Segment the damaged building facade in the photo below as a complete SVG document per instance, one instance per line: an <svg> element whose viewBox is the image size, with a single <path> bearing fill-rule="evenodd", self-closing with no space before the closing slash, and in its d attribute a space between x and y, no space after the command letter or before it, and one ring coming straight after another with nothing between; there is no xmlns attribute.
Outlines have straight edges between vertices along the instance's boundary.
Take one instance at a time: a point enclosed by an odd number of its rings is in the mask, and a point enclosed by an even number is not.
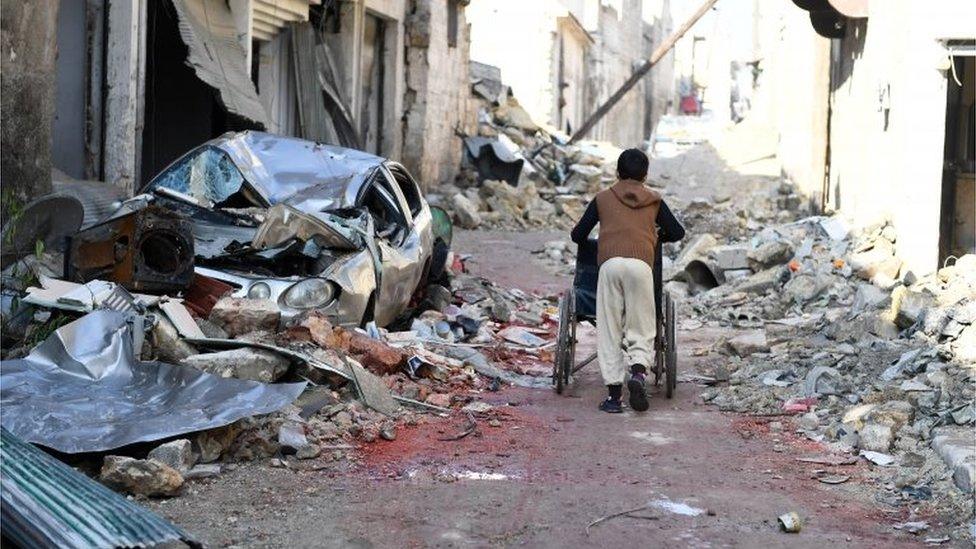
<svg viewBox="0 0 976 549"><path fill-rule="evenodd" d="M629 0L590 2L579 0L551 0L527 2L512 0L473 0L466 13L472 24L471 60L500 68L502 81L511 86L514 95L536 123L545 124L570 134L583 124L587 117L615 91L671 30L670 1L648 2ZM671 100L671 76L669 71L644 80L589 132L588 138L638 146L646 140ZM669 55L660 66L669 67L673 64Z"/></svg>
<svg viewBox="0 0 976 549"><path fill-rule="evenodd" d="M847 2L825 1L756 4L762 22L756 33L765 115L780 136L779 152L786 173L819 209L839 212L862 228L889 219L897 231L896 253L905 261L900 273L927 274L976 248L976 197L974 193L974 71L976 6L970 1L942 1L936 11L922 2Z"/></svg>
<svg viewBox="0 0 976 549"><path fill-rule="evenodd" d="M464 18L465 3L425 0L183 0L107 2L103 0L61 2L57 23L56 94L51 158L57 179L107 181L130 194L193 146L229 131L254 129L354 148L402 161L427 187L451 178L461 155L461 140L453 134L470 114L456 90L467 87L467 25ZM426 133L428 144L417 144L416 134ZM451 78L444 78L443 68L452 69Z"/></svg>

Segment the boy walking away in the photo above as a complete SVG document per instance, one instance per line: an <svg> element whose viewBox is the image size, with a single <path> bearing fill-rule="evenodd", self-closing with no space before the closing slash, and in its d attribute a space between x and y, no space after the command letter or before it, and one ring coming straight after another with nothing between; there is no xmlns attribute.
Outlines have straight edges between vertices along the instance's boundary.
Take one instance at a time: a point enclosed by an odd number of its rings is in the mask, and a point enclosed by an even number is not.
<svg viewBox="0 0 976 549"><path fill-rule="evenodd" d="M649 407L644 380L654 359L654 344L657 327L653 266L658 242L673 242L683 238L685 231L657 192L644 185L649 163L647 156L639 149L628 149L619 156L617 166L618 182L597 194L571 233L572 240L578 244L584 243L595 226L599 223L598 260L600 266L597 291L598 358L603 379L608 388L609 397L599 405L601 410L611 413L621 413L622 384L627 380L630 406L637 411L646 411Z"/></svg>

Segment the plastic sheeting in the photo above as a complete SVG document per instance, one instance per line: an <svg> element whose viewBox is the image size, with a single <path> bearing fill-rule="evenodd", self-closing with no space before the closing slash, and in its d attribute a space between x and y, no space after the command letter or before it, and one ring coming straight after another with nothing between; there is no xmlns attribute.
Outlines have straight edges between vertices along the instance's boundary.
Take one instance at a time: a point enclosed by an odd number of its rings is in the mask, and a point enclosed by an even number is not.
<svg viewBox="0 0 976 549"><path fill-rule="evenodd" d="M103 451L135 443L161 439L185 433L220 427L242 418L275 411L292 402L305 389L306 383L275 384L220 378L189 367L157 362L141 362L134 357L133 336L140 337L131 326L141 324L141 317L112 311L95 311L59 329L24 358L0 363L0 424L24 440L68 453Z"/></svg>

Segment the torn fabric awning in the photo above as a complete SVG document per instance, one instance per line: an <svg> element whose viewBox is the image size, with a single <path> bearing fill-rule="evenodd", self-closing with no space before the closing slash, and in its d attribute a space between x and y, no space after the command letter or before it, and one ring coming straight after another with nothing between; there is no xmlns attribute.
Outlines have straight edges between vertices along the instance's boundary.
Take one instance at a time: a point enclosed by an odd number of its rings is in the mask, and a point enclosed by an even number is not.
<svg viewBox="0 0 976 549"><path fill-rule="evenodd" d="M188 49L187 63L201 80L217 90L222 103L228 111L258 123L265 127L269 126L267 114L259 99L246 64L246 53L239 41L233 15L225 0L174 0L173 4L179 16L179 32Z"/></svg>
<svg viewBox="0 0 976 549"><path fill-rule="evenodd" d="M273 412L291 403L305 389L306 383L273 384L222 378L185 366L137 360L132 337L141 335L133 326L141 317L113 311L95 311L57 330L23 359L3 361L0 367L0 397L3 427L25 440L67 453L104 451L134 443L157 440L186 433L219 427L249 416Z"/></svg>

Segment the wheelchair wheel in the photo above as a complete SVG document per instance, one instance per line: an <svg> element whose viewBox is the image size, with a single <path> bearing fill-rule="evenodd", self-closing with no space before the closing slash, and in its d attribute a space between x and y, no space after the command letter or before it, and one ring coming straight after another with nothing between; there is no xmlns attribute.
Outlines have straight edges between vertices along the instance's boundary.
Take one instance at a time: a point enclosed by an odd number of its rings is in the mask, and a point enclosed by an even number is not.
<svg viewBox="0 0 976 549"><path fill-rule="evenodd" d="M675 305L673 299L669 294L665 293L664 313L665 317L665 347L664 358L666 373L665 377L666 387L666 397L670 399L674 394L676 388L677 380L676 364L677 360L675 330Z"/></svg>
<svg viewBox="0 0 976 549"><path fill-rule="evenodd" d="M561 395L565 387L569 383L569 379L575 360L575 347L576 341L575 334L576 326L575 303L575 294L572 288L565 291L560 299L559 306L559 321L556 350L554 354L553 377L554 385L557 393Z"/></svg>

